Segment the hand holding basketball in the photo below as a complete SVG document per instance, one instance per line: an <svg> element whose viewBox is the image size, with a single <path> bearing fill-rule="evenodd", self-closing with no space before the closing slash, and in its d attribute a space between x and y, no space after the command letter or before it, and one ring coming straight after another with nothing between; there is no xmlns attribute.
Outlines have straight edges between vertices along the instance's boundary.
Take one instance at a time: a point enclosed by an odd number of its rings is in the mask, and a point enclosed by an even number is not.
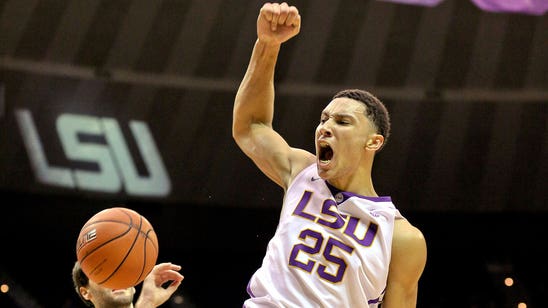
<svg viewBox="0 0 548 308"><path fill-rule="evenodd" d="M147 219L135 211L124 207L113 207L98 212L87 221L81 229L77 242L76 249L77 259L88 278L100 285L112 289L122 289L134 286L142 282L155 266L158 255L158 239L153 227Z"/></svg>

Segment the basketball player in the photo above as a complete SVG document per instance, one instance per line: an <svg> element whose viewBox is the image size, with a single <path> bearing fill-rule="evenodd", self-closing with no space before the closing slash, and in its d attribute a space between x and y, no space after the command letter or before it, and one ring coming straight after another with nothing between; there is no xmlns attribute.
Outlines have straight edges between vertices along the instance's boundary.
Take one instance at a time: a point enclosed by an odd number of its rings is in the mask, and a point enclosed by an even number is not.
<svg viewBox="0 0 548 308"><path fill-rule="evenodd" d="M261 266L250 279L247 290L250 297L244 303L244 307L380 307L416 307L418 284L426 263L427 249L423 233L402 216L388 196L378 196L374 188L371 174L374 157L387 141L390 125L388 112L378 98L363 90L344 90L336 94L322 112L315 134L315 155L304 150L291 147L272 127L274 104L274 76L277 59L282 44L300 32L301 17L297 8L284 3L264 3L257 19L257 37L247 70L236 95L233 113L233 137L240 148L266 176L284 189L285 193L277 230L269 243ZM323 26L319 18L315 23L317 28Z"/></svg>
<svg viewBox="0 0 548 308"><path fill-rule="evenodd" d="M179 272L181 266L170 263L161 263L156 265L142 283L141 292L134 306L133 301L136 290L134 287L118 290L114 290L103 287L88 279L88 278L82 270L78 261L76 261L72 271L72 277L74 286L77 293L84 303L90 307L101 308L119 307L138 308L142 308L157 307L166 302L177 289L184 278ZM163 284L170 282L168 286L164 288Z"/></svg>

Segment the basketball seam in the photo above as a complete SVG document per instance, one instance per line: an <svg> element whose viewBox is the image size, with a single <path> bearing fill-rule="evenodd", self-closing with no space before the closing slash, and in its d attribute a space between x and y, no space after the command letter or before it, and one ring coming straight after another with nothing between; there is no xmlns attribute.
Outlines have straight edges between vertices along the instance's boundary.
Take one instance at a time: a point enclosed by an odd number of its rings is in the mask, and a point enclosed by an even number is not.
<svg viewBox="0 0 548 308"><path fill-rule="evenodd" d="M133 249L134 248L137 241L141 232L142 222L142 217L143 216L139 215L139 227L131 245L127 251L124 257L118 265L107 278L97 284L102 284L106 282L114 276L114 275L120 268L125 262ZM123 211L129 218L130 224L130 230L134 226L132 217L127 212ZM138 278L134 283L134 284L138 281L139 281L142 276L143 269L142 271L141 269L141 273ZM145 242L146 244L146 239Z"/></svg>

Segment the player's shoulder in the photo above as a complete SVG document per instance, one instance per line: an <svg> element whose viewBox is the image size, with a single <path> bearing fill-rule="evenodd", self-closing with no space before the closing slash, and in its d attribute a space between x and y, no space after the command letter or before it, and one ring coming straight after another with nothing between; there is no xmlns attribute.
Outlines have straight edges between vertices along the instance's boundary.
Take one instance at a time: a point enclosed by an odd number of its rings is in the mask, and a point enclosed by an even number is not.
<svg viewBox="0 0 548 308"><path fill-rule="evenodd" d="M294 180L302 171L311 165L315 163L315 155L303 149L295 148L291 148L289 159L291 164L290 178L290 182Z"/></svg>
<svg viewBox="0 0 548 308"><path fill-rule="evenodd" d="M407 219L397 219L395 225L392 246L392 252L390 264L390 272L389 276L391 281L397 281L411 287L416 284L425 267L427 256L427 249L425 237L420 229L413 225Z"/></svg>
<svg viewBox="0 0 548 308"><path fill-rule="evenodd" d="M426 240L422 231L417 227L412 224L406 219L396 219L394 227L393 242L393 246L397 247L401 247L407 249L416 247L418 249L426 245Z"/></svg>

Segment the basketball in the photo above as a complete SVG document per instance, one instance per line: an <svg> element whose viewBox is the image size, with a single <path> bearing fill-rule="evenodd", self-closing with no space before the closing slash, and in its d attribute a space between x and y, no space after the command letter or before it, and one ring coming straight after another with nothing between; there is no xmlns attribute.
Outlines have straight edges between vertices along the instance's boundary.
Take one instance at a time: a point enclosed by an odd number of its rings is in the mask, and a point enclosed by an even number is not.
<svg viewBox="0 0 548 308"><path fill-rule="evenodd" d="M135 211L124 207L113 207L98 212L87 221L81 229L77 240L76 249L77 258L83 271L89 279L104 287L112 289L123 289L135 286L144 280L156 263L159 251L157 235L149 221L144 217Z"/></svg>

